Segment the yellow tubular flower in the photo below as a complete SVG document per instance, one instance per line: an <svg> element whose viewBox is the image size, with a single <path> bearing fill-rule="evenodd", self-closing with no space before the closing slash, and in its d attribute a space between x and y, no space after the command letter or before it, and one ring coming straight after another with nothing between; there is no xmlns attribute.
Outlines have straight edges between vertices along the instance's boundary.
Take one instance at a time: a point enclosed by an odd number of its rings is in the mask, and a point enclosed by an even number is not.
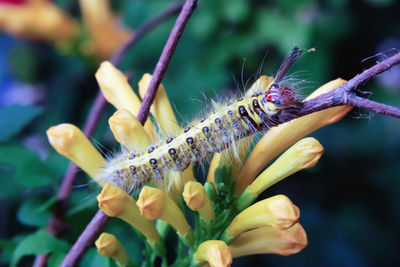
<svg viewBox="0 0 400 267"><path fill-rule="evenodd" d="M0 30L3 30L11 34L24 38L38 40L42 40L54 42L65 41L75 37L78 33L78 26L71 17L52 3L47 1L39 1L35 2L31 1L33 3L27 3L19 5L8 5L0 4Z"/></svg>
<svg viewBox="0 0 400 267"><path fill-rule="evenodd" d="M283 195L278 195L258 202L247 208L236 216L226 230L223 236L223 240L229 242L245 231L254 228L268 226L280 229L286 229L290 227L298 221L300 214L298 207L293 204L290 199Z"/></svg>
<svg viewBox="0 0 400 267"><path fill-rule="evenodd" d="M318 161L325 150L315 138L309 137L308 138L304 138L295 144L286 151L272 164L253 181L246 189L238 200L238 204L239 210L243 209L255 199L260 194L268 188L278 182L294 173L306 168L313 167ZM242 191L240 187L238 191Z"/></svg>
<svg viewBox="0 0 400 267"><path fill-rule="evenodd" d="M175 228L178 233L183 239L187 244L192 243L192 232L190 227L184 215L180 209L174 201L163 192L157 188L153 188L145 185L142 189L137 202L141 215L145 218L149 220L161 219L161 220L165 221Z"/></svg>
<svg viewBox="0 0 400 267"><path fill-rule="evenodd" d="M135 200L128 194L122 190L112 184L108 183L104 187L101 193L97 197L99 208L107 215L111 217L117 217L123 220L128 223L137 230L145 236L148 242L152 245L161 244L160 237L154 225L154 223L144 218L140 213L139 209Z"/></svg>
<svg viewBox="0 0 400 267"><path fill-rule="evenodd" d="M211 202L206 193L201 183L192 181L185 184L183 193L183 197L188 207L193 210L198 211L201 218L208 223L212 219L214 218L214 214Z"/></svg>
<svg viewBox="0 0 400 267"><path fill-rule="evenodd" d="M97 174L101 171L105 164L105 160L96 148L91 143L79 128L71 124L62 124L48 128L46 133L50 143L58 153L66 157L75 163L91 177L95 178Z"/></svg>
<svg viewBox="0 0 400 267"><path fill-rule="evenodd" d="M170 102L166 93L164 86L161 83L157 91L154 101L150 109L151 114L152 114L158 123L161 128L163 134L168 134L172 133L176 134L180 132L180 128L178 124ZM152 78L151 74L146 73L138 83L139 89L139 93L142 99L143 99L147 91L149 85Z"/></svg>
<svg viewBox="0 0 400 267"><path fill-rule="evenodd" d="M320 128L327 125L338 121L346 115L353 107L348 106L338 106L307 115L270 129L257 144L248 158L238 178L239 182L237 194L240 194L245 188L256 176L264 167L264 166L281 152L299 139ZM306 100L327 92L332 90L346 82L346 81L340 78L327 83L312 93Z"/></svg>
<svg viewBox="0 0 400 267"><path fill-rule="evenodd" d="M114 235L107 233L102 233L99 237L95 242L96 247L99 254L105 257L110 257L117 261L118 265L122 266L126 266L130 263L130 259L127 253L119 241L118 241Z"/></svg>
<svg viewBox="0 0 400 267"><path fill-rule="evenodd" d="M194 256L194 260L196 264L203 264L208 262L210 266L215 267L226 267L231 265L232 261L232 256L228 246L227 246L225 242L218 240L207 240L199 245L196 252Z"/></svg>
<svg viewBox="0 0 400 267"><path fill-rule="evenodd" d="M128 110L132 115L136 116L140 108L141 103L137 95L133 91L129 84L126 76L109 62L105 60L100 66L95 75L98 83L103 94L107 101L113 105L119 110L124 109ZM154 128L149 118L145 124L144 128L145 128L150 137L154 138Z"/></svg>
<svg viewBox="0 0 400 267"><path fill-rule="evenodd" d="M122 27L119 18L113 14L108 0L79 0L80 5L82 12L84 23L89 32L96 56L103 58L108 58L130 37L130 31L127 29Z"/></svg>
<svg viewBox="0 0 400 267"><path fill-rule="evenodd" d="M115 138L118 142L126 147L129 151L136 150L140 150L144 149L151 144L151 139L141 124L127 109L122 109L115 112L109 120L109 124Z"/></svg>
<svg viewBox="0 0 400 267"><path fill-rule="evenodd" d="M230 244L229 247L232 254L233 258L249 255L260 254L277 254L287 256L298 253L308 245L307 236L303 228L300 223L297 223L288 229L278 229L270 227L263 227L254 229L243 233Z"/></svg>

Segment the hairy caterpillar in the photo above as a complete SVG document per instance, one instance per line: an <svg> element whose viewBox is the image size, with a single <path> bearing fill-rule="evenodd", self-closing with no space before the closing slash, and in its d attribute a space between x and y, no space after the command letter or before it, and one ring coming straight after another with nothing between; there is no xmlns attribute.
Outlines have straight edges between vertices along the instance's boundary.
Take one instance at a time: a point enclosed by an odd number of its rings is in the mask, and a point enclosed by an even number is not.
<svg viewBox="0 0 400 267"><path fill-rule="evenodd" d="M123 153L108 162L96 180L110 182L128 192L147 183L151 179L162 180L168 171L183 171L193 162L200 162L206 159L213 153L222 151L230 147L232 143L243 138L268 129L284 121L294 113L299 103L293 90L281 84L283 78L292 64L304 51L295 47L284 61L279 69L275 78L266 90L254 93L215 107L211 113L203 119L193 121L178 134L162 140L142 151L134 151Z"/></svg>

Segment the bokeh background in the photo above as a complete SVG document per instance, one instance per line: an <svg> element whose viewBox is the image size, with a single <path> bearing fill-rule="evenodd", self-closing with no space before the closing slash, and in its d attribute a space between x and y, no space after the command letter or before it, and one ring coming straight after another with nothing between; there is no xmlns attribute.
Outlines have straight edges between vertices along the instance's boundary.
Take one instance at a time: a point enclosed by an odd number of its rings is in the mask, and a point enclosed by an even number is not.
<svg viewBox="0 0 400 267"><path fill-rule="evenodd" d="M182 123L192 120L204 107L209 98L223 98L242 89L247 80L253 81L261 64L263 74L273 75L283 58L294 45L306 48L316 47L316 52L303 56L291 71L301 95L305 96L320 85L338 77L349 79L359 72L400 49L400 2L393 0L344 0L256 1L236 0L224 1L200 0L168 69L163 83ZM313 134L327 150L315 168L294 175L269 189L263 197L285 193L301 210L301 222L308 234L309 246L297 255L286 257L271 255L250 256L234 260L233 266L400 266L400 127L400 120L354 109L346 118ZM0 206L0 241L2 265L8 265L18 241L46 225L68 161L56 153L47 142L45 131L52 125L67 122L82 126L98 89L94 76L100 60L73 47L61 47L48 42L34 41L0 32ZM130 74L132 87L137 89L137 83L144 72L152 72L174 22L173 18L156 28L126 54L120 68ZM81 171L70 201L67 219L71 229L62 238L71 244L96 211L96 196L99 190ZM112 9L121 16L121 23L129 28L134 29L167 6L169 1L120 0L112 2ZM365 89L373 92L372 99L400 107L400 67L395 67L365 85ZM113 219L106 229L118 236L133 258L141 259L140 243L130 229ZM114 108L107 106L92 141L104 151L118 151L119 147L113 140L107 121ZM109 266L110 262L91 249L82 261L81 266ZM81 14L77 0L55 0L57 5L79 21ZM33 256L23 258L19 266L30 266ZM205 177L200 171L197 177Z"/></svg>

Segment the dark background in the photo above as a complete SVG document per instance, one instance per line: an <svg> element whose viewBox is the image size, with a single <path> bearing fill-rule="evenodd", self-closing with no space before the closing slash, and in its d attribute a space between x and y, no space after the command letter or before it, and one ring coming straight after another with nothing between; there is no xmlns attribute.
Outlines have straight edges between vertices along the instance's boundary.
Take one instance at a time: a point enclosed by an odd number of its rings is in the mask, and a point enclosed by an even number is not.
<svg viewBox="0 0 400 267"><path fill-rule="evenodd" d="M179 119L183 124L197 116L205 102L204 97L221 99L237 90L242 90L242 67L244 80L254 81L254 75L263 62L262 74L274 75L283 58L294 45L306 48L316 47L316 52L303 56L290 72L299 82L299 94L305 96L322 84L338 77L349 79L376 62L400 50L400 3L394 0L260 1L233 0L227 1L201 0L185 31L163 81L170 99L174 103ZM309 246L297 255L286 257L271 255L251 256L233 260L236 266L399 266L400 232L400 120L359 110L354 110L340 122L312 133L327 150L316 167L294 175L269 189L264 195L286 194L300 208L302 224L308 234ZM57 192L68 161L55 153L48 143L45 134L47 127L67 121L82 126L98 89L93 75L99 64L75 52L64 53L50 44L24 41L0 32L0 93L1 125L14 133L0 139L0 233L3 263L9 261L12 249L20 239L47 224L51 198ZM124 57L121 68L132 73L132 87L136 90L138 81L144 72L152 72L174 21L170 19L147 36ZM70 203L68 215L71 231L64 238L72 243L96 210L95 196L99 191L81 172ZM113 7L122 16L124 24L134 29L167 5L168 1L113 1ZM372 99L400 107L400 70L398 66L367 83L364 88L373 92ZM135 258L141 257L139 243L125 225L114 220L106 227L117 235ZM108 107L93 139L104 150L119 151L107 126L107 120L114 110ZM80 266L106 266L92 249ZM55 1L79 19L79 9L75 1ZM30 265L31 258L27 257L22 264Z"/></svg>

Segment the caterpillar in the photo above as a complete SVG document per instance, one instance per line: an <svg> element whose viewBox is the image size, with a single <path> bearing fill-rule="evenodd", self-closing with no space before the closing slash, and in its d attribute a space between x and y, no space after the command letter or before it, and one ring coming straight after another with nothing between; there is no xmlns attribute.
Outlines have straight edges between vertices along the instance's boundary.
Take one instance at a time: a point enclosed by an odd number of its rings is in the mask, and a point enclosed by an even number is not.
<svg viewBox="0 0 400 267"><path fill-rule="evenodd" d="M191 123L175 136L162 140L142 151L132 151L124 153L109 161L95 180L110 182L128 192L145 184L152 179L161 180L165 177L166 173L172 171L184 171L191 163L204 161L213 153L222 151L228 148L236 141L261 131L265 131L274 126L284 121L294 114L300 103L297 99L293 89L281 84L282 80L289 68L304 51L295 47L282 63L273 81L266 90L258 92L230 101L222 105L218 105L204 119L196 120Z"/></svg>

